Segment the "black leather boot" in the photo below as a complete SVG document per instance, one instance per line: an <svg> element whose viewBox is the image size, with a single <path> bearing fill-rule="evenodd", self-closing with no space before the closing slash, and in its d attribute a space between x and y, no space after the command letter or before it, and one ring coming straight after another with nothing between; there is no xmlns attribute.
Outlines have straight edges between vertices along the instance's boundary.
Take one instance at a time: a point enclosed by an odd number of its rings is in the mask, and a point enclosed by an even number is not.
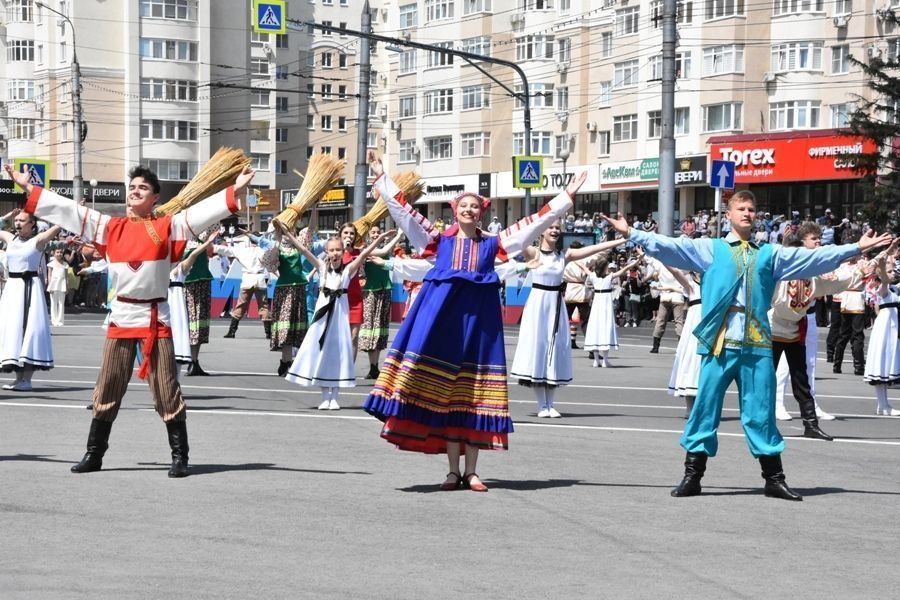
<svg viewBox="0 0 900 600"><path fill-rule="evenodd" d="M803 419L804 429L804 437L829 441L833 441L834 438L821 430L818 423L818 419Z"/></svg>
<svg viewBox="0 0 900 600"><path fill-rule="evenodd" d="M179 478L188 476L188 453L189 449L186 424L185 420L166 423L169 443L172 453L172 465L167 475L172 478Z"/></svg>
<svg viewBox="0 0 900 600"><path fill-rule="evenodd" d="M671 496L676 497L686 497L700 495L701 491L700 481L705 472L708 455L700 453L687 452L685 460L685 473L683 479L676 488L671 491Z"/></svg>
<svg viewBox="0 0 900 600"><path fill-rule="evenodd" d="M228 332L225 334L224 338L234 338L240 321L237 319L232 317L229 328Z"/></svg>
<svg viewBox="0 0 900 600"><path fill-rule="evenodd" d="M365 379L373 379L373 380L377 379L380 374L380 370L376 364L370 364L370 370L367 375Z"/></svg>
<svg viewBox="0 0 900 600"><path fill-rule="evenodd" d="M764 489L765 496L787 500L796 501L802 501L802 497L791 489L786 483L780 455L773 456L759 456L759 462L762 468L762 475L766 482Z"/></svg>
<svg viewBox="0 0 900 600"><path fill-rule="evenodd" d="M196 363L193 362L189 363L185 371L185 375L188 376L193 376L194 374L194 368L195 364Z"/></svg>
<svg viewBox="0 0 900 600"><path fill-rule="evenodd" d="M571 338L571 349L579 349L578 344L577 346L576 338L572 337L574 338Z"/></svg>
<svg viewBox="0 0 900 600"><path fill-rule="evenodd" d="M187 376L208 376L209 374L202 369L198 361L193 361L189 366L186 373Z"/></svg>
<svg viewBox="0 0 900 600"><path fill-rule="evenodd" d="M72 473L84 473L97 471L101 470L102 464L102 459L108 447L108 441L112 426L112 422L101 421L96 418L92 420L86 447L86 452L80 462L71 468Z"/></svg>
<svg viewBox="0 0 900 600"><path fill-rule="evenodd" d="M263 323L265 334L266 339L271 339L272 333L272 321L263 321Z"/></svg>
<svg viewBox="0 0 900 600"><path fill-rule="evenodd" d="M279 361L279 366L277 370L277 375L280 377L284 377L287 373L292 363L291 361Z"/></svg>
<svg viewBox="0 0 900 600"><path fill-rule="evenodd" d="M655 337L653 339L653 344L650 353L658 353L659 351L660 344L661 340L661 338Z"/></svg>

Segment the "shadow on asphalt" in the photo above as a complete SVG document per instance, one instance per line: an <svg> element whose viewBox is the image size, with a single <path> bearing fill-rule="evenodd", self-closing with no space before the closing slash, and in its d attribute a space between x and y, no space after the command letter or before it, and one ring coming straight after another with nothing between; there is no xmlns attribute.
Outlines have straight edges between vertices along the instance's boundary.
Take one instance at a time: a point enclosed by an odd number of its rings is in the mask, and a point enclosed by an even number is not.
<svg viewBox="0 0 900 600"><path fill-rule="evenodd" d="M62 459L49 458L49 455L40 455L19 454L15 455L0 455L0 462L6 461L29 462L42 462L57 463L74 464L79 461L61 460Z"/></svg>
<svg viewBox="0 0 900 600"><path fill-rule="evenodd" d="M543 489L548 489L570 487L578 485L603 485L586 483L579 480L569 479L533 480L504 480L484 479L483 482L491 489L503 489L517 491L533 491ZM434 484L421 484L398 489L398 491L416 493L424 493L441 492L438 482Z"/></svg>
<svg viewBox="0 0 900 600"><path fill-rule="evenodd" d="M299 469L279 466L273 463L245 463L241 464L190 464L189 469L189 475L199 475L212 474L235 471L276 471L336 475L373 475L369 472L347 471L312 469ZM138 463L139 467L104 468L103 471L131 472L136 471L155 471L168 470L171 465L162 463L154 462L152 463Z"/></svg>

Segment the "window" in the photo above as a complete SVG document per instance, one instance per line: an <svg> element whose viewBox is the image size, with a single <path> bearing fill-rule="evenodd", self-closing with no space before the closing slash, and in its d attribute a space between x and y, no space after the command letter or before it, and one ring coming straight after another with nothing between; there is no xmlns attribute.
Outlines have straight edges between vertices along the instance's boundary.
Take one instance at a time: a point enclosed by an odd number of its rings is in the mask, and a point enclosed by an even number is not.
<svg viewBox="0 0 900 600"><path fill-rule="evenodd" d="M283 159L275 161L275 175L282 175L287 174L288 170L288 161Z"/></svg>
<svg viewBox="0 0 900 600"><path fill-rule="evenodd" d="M703 49L703 76L710 76L728 73L743 73L744 66L743 61L744 47L741 45L728 45L709 47Z"/></svg>
<svg viewBox="0 0 900 600"><path fill-rule="evenodd" d="M557 111L567 111L569 107L569 93L568 86L561 86L556 89L556 107Z"/></svg>
<svg viewBox="0 0 900 600"><path fill-rule="evenodd" d="M347 86L345 85L339 85L338 88L338 99L344 102L347 98Z"/></svg>
<svg viewBox="0 0 900 600"><path fill-rule="evenodd" d="M289 104L288 97L284 96L276 96L276 111L281 112L287 112L289 109Z"/></svg>
<svg viewBox="0 0 900 600"><path fill-rule="evenodd" d="M321 61L322 67L327 68L332 68L333 64L333 56L331 52L323 52L321 56Z"/></svg>
<svg viewBox="0 0 900 600"><path fill-rule="evenodd" d="M186 181L192 178L196 175L198 168L198 163L193 162L157 159L149 159L147 162L150 169L162 180Z"/></svg>
<svg viewBox="0 0 900 600"><path fill-rule="evenodd" d="M690 133L690 110L689 106L684 108L675 108L675 116L674 129L675 135L686 135Z"/></svg>
<svg viewBox="0 0 900 600"><path fill-rule="evenodd" d="M36 61L38 65L42 65L44 62L44 58L43 45L39 44L36 48ZM9 58L9 45L13 42L8 42L8 60Z"/></svg>
<svg viewBox="0 0 900 600"><path fill-rule="evenodd" d="M415 140L401 140L399 143L399 152L398 163L404 163L415 162L417 159L418 152L416 151Z"/></svg>
<svg viewBox="0 0 900 600"><path fill-rule="evenodd" d="M268 141L270 138L270 122L266 120L253 120L250 124L250 139L253 141Z"/></svg>
<svg viewBox="0 0 900 600"><path fill-rule="evenodd" d="M555 136L555 147L554 156L556 160L562 160L562 150L565 149L571 153L572 149L572 142L573 138L568 134L564 134ZM567 156L566 160L568 160Z"/></svg>
<svg viewBox="0 0 900 600"><path fill-rule="evenodd" d="M615 11L615 33L616 37L634 34L638 33L639 25L639 7L630 7Z"/></svg>
<svg viewBox="0 0 900 600"><path fill-rule="evenodd" d="M530 85L530 104L531 108L553 108L553 103L554 95L552 83L535 83ZM524 108L524 103L518 96L516 99L515 108ZM522 85L516 85L514 89L517 94L522 94Z"/></svg>
<svg viewBox="0 0 900 600"><path fill-rule="evenodd" d="M321 129L324 131L331 131L332 127L332 119L331 115L321 115Z"/></svg>
<svg viewBox="0 0 900 600"><path fill-rule="evenodd" d="M347 117L345 116L339 116L338 119L338 130L344 132L348 131L347 130Z"/></svg>
<svg viewBox="0 0 900 600"><path fill-rule="evenodd" d="M307 129L312 130L316 129L315 128L315 115L313 114L307 114L306 117L306 125Z"/></svg>
<svg viewBox="0 0 900 600"><path fill-rule="evenodd" d="M270 65L268 59L254 58L250 58L251 72L251 77L262 77L264 78L269 76L269 72Z"/></svg>
<svg viewBox="0 0 900 600"><path fill-rule="evenodd" d="M608 156L610 152L611 135L609 130L602 131L598 131L597 136L598 156Z"/></svg>
<svg viewBox="0 0 900 600"><path fill-rule="evenodd" d="M661 111L648 111L648 126L647 137L651 139L656 138L660 138L662 133L662 120Z"/></svg>
<svg viewBox="0 0 900 600"><path fill-rule="evenodd" d="M818 71L822 70L822 42L802 41L773 45L771 52L771 70L778 72L788 71L813 70Z"/></svg>
<svg viewBox="0 0 900 600"><path fill-rule="evenodd" d="M332 100L332 84L322 84L320 87L321 92L321 96L323 100Z"/></svg>
<svg viewBox="0 0 900 600"><path fill-rule="evenodd" d="M852 0L835 0L835 6L833 14L836 15L848 15L852 13Z"/></svg>
<svg viewBox="0 0 900 600"><path fill-rule="evenodd" d="M685 52L680 52L676 53L676 62L675 66L676 74L676 78L690 78L691 74L691 54L690 50Z"/></svg>
<svg viewBox="0 0 900 600"><path fill-rule="evenodd" d="M454 15L454 0L425 0L426 16L426 22L438 20L451 19Z"/></svg>
<svg viewBox="0 0 900 600"><path fill-rule="evenodd" d="M155 119L143 119L141 122L141 139L156 140L185 141L197 141L197 137L198 127L196 122L188 121L165 120Z"/></svg>
<svg viewBox="0 0 900 600"><path fill-rule="evenodd" d="M11 101L30 100L34 98L34 82L30 80L10 80L7 84L7 100Z"/></svg>
<svg viewBox="0 0 900 600"><path fill-rule="evenodd" d="M557 61L561 63L571 63L571 38L563 38L556 41L557 47Z"/></svg>
<svg viewBox="0 0 900 600"><path fill-rule="evenodd" d="M483 85L469 86L462 88L462 109L465 110L486 108L490 106L490 98L489 94L490 86L486 84Z"/></svg>
<svg viewBox="0 0 900 600"><path fill-rule="evenodd" d="M288 128L284 127L279 127L275 129L275 139L276 143L288 143Z"/></svg>
<svg viewBox="0 0 900 600"><path fill-rule="evenodd" d="M197 3L190 0L141 0L140 7L140 16L143 18L159 18L192 21L197 21Z"/></svg>
<svg viewBox="0 0 900 600"><path fill-rule="evenodd" d="M461 157L477 157L481 156L486 157L490 156L490 132L478 132L476 133L465 133L461 135Z"/></svg>
<svg viewBox="0 0 900 600"><path fill-rule="evenodd" d="M399 74L404 74L413 73L416 71L417 63L417 50L407 50L399 54Z"/></svg>
<svg viewBox="0 0 900 600"><path fill-rule="evenodd" d="M61 163L61 170L62 178L64 179L68 179L68 167L69 167L68 163Z"/></svg>
<svg viewBox="0 0 900 600"><path fill-rule="evenodd" d="M35 139L36 123L35 119L11 118L8 121L8 134L11 140L31 140Z"/></svg>
<svg viewBox="0 0 900 600"><path fill-rule="evenodd" d="M289 39L287 34L275 34L276 46L277 49L289 49Z"/></svg>
<svg viewBox="0 0 900 600"><path fill-rule="evenodd" d="M770 103L769 114L769 130L803 129L817 128L819 123L820 101L795 101Z"/></svg>
<svg viewBox="0 0 900 600"><path fill-rule="evenodd" d="M617 116L613 117L613 142L636 140L638 133L638 114L627 115Z"/></svg>
<svg viewBox="0 0 900 600"><path fill-rule="evenodd" d="M326 27L332 27L333 25L332 21L328 20L322 20L322 25ZM329 30L321 30L321 35L324 36L332 36L333 32Z"/></svg>
<svg viewBox="0 0 900 600"><path fill-rule="evenodd" d="M611 32L602 32L600 41L601 57L607 58L612 56L613 41L613 37Z"/></svg>
<svg viewBox="0 0 900 600"><path fill-rule="evenodd" d="M277 65L275 73L276 73L276 79L281 80L288 80L288 74L287 65Z"/></svg>
<svg viewBox="0 0 900 600"><path fill-rule="evenodd" d="M306 157L308 161L312 156L315 149L311 146L307 146L306 151Z"/></svg>
<svg viewBox="0 0 900 600"><path fill-rule="evenodd" d="M339 147L338 150L338 159L343 161L346 157L346 148L344 147Z"/></svg>
<svg viewBox="0 0 900 600"><path fill-rule="evenodd" d="M609 106L611 102L612 94L611 90L612 88L612 81L602 81L599 85L599 102L600 106Z"/></svg>
<svg viewBox="0 0 900 600"><path fill-rule="evenodd" d="M490 57L491 55L491 44L489 36L479 36L462 40L462 50L468 52L481 56Z"/></svg>
<svg viewBox="0 0 900 600"><path fill-rule="evenodd" d="M846 103L840 104L831 105L831 128L840 128L847 127L850 121L850 117L854 109L853 105L850 103Z"/></svg>
<svg viewBox="0 0 900 600"><path fill-rule="evenodd" d="M264 43L268 43L269 39L269 33L257 33L251 30L251 36L250 38L251 42L251 46L260 46Z"/></svg>
<svg viewBox="0 0 900 600"><path fill-rule="evenodd" d="M147 100L190 101L196 101L198 87L197 82L186 80L177 80L151 79L145 78L141 79L140 88L141 98Z"/></svg>
<svg viewBox="0 0 900 600"><path fill-rule="evenodd" d="M449 66L453 64L453 55L436 51L428 52L428 56L427 67L438 67ZM453 49L453 42L442 42L440 43L435 43L434 46L440 48Z"/></svg>
<svg viewBox="0 0 900 600"><path fill-rule="evenodd" d="M741 16L745 14L745 7L744 9L745 0L705 0L706 4L706 20L736 16Z"/></svg>
<svg viewBox="0 0 900 600"><path fill-rule="evenodd" d="M636 59L633 60L615 64L613 87L617 89L625 87L634 86L639 83L639 61Z"/></svg>
<svg viewBox="0 0 900 600"><path fill-rule="evenodd" d="M258 171L269 171L269 158L270 158L268 154L252 153L250 154L251 164L252 168Z"/></svg>
<svg viewBox="0 0 900 600"><path fill-rule="evenodd" d="M811 12L824 12L824 0L774 0L774 16Z"/></svg>
<svg viewBox="0 0 900 600"><path fill-rule="evenodd" d="M739 130L741 129L741 121L742 103L723 103L703 106L703 132L709 132Z"/></svg>
<svg viewBox="0 0 900 600"><path fill-rule="evenodd" d="M467 15L484 12L490 12L492 8L491 4L491 0L462 0L463 8L463 15Z"/></svg>
<svg viewBox="0 0 900 600"><path fill-rule="evenodd" d="M416 3L404 5L399 7L400 25L400 29L405 29L415 27L417 26L417 5Z"/></svg>
<svg viewBox="0 0 900 600"><path fill-rule="evenodd" d="M445 89L443 90L430 91L425 93L425 114L447 113L453 110L453 89Z"/></svg>
<svg viewBox="0 0 900 600"><path fill-rule="evenodd" d="M530 155L552 156L551 146L552 140L552 134L548 131L532 131ZM529 151L525 149L525 132L513 133L513 153L519 155L528 153Z"/></svg>
<svg viewBox="0 0 900 600"><path fill-rule="evenodd" d="M528 35L516 38L516 60L521 61L533 59L553 59L553 54L554 40L553 36L535 35Z"/></svg>
<svg viewBox="0 0 900 600"><path fill-rule="evenodd" d="M841 45L832 47L831 52L831 74L844 74L849 72L850 68L850 58L849 45Z"/></svg>
<svg viewBox="0 0 900 600"><path fill-rule="evenodd" d="M560 14L569 14L571 11L571 0L559 0L559 6L558 10Z"/></svg>
<svg viewBox="0 0 900 600"><path fill-rule="evenodd" d="M9 0L6 2L7 8L7 18L9 22L32 22L33 18L33 0Z"/></svg>
<svg viewBox="0 0 900 600"><path fill-rule="evenodd" d="M17 40L13 39L7 41L7 62L27 62L34 61L34 41L30 40Z"/></svg>
<svg viewBox="0 0 900 600"><path fill-rule="evenodd" d="M684 2L677 2L676 19L676 23L681 24L688 24L692 23L693 12L692 1L689 0ZM663 0L652 0L650 7L651 14L650 19L652 26L657 29L662 27L663 23Z"/></svg>
<svg viewBox="0 0 900 600"><path fill-rule="evenodd" d="M427 138L424 140L425 144L425 160L430 160L447 159L452 158L452 138L448 136L441 137Z"/></svg>
<svg viewBox="0 0 900 600"><path fill-rule="evenodd" d="M186 62L196 62L198 59L198 42L173 40L142 38L140 41L140 55L144 58L179 61Z"/></svg>
<svg viewBox="0 0 900 600"><path fill-rule="evenodd" d="M399 99L399 118L407 118L415 116L416 112L416 96L404 96Z"/></svg>
<svg viewBox="0 0 900 600"><path fill-rule="evenodd" d="M649 59L650 72L649 81L657 81L661 80L663 76L662 61L662 55L655 55Z"/></svg>

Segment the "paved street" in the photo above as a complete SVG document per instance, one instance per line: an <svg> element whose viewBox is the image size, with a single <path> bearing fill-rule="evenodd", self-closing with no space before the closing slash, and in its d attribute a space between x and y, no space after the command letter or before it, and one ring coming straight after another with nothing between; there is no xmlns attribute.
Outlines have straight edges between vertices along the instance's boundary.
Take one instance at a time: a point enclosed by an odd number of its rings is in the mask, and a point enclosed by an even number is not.
<svg viewBox="0 0 900 600"><path fill-rule="evenodd" d="M380 424L360 410L368 386L341 394L342 411L319 413L319 390L300 388L274 376L278 355L269 352L261 325L244 321L235 340L223 340L225 321L217 322L201 362L215 377L182 379L190 413L191 476L183 480L167 479L169 445L145 384L134 379L115 425L102 472L75 476L68 469L82 455L91 415L86 409L96 375L103 335L98 315L74 315L54 335L57 369L36 375L34 394L0 393L0 598L534 598L615 598L894 597L900 578L896 565L900 487L900 419L875 418L871 388L852 375L837 375L821 360L817 384L821 406L840 417L821 426L840 439L832 443L804 440L799 419L779 425L788 438L785 465L789 483L806 497L801 504L764 498L759 470L741 435L734 392L727 398L718 456L710 461L702 498L674 499L668 493L682 473L683 452L678 445L684 407L665 392L675 341L671 328L659 356L649 355L648 329L620 329L621 350L611 355L613 369L592 369L584 351L576 351L576 383L558 393L559 420L537 420L530 390L511 385L511 407L516 426L510 453L484 453L478 470L492 490L486 494L436 491L447 470L445 458L402 453L377 438ZM517 331L507 330L508 358L512 360ZM368 368L361 356L356 371L362 376Z"/></svg>

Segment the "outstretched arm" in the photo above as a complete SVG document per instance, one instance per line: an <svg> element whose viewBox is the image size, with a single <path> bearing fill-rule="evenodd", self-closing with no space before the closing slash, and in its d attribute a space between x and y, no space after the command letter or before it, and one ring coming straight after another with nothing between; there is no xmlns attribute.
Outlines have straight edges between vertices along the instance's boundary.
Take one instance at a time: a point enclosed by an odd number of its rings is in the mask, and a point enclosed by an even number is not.
<svg viewBox="0 0 900 600"><path fill-rule="evenodd" d="M654 257L666 265L682 269L702 272L706 270L713 261L713 239L702 239L696 240L684 237L672 238L631 228L623 217L614 219L606 215L601 215L607 223L624 237L643 247L646 254Z"/></svg>
<svg viewBox="0 0 900 600"><path fill-rule="evenodd" d="M576 249L569 248L566 252L566 261L575 261L580 260L601 252L615 248L625 243L626 239L620 239L612 241L600 243Z"/></svg>
<svg viewBox="0 0 900 600"><path fill-rule="evenodd" d="M61 228L55 225L49 228L44 232L37 235L36 238L36 248L39 250L43 250L47 245L50 242L56 238Z"/></svg>
<svg viewBox="0 0 900 600"><path fill-rule="evenodd" d="M194 249L188 256L188 257L181 261L180 265L181 272L187 274L189 272L200 255L205 254L215 240L215 235L209 235L207 239L199 246Z"/></svg>
<svg viewBox="0 0 900 600"><path fill-rule="evenodd" d="M372 256L384 258L389 256L392 254L394 246L402 239L403 233L402 231L398 231L394 238L390 240L382 247L377 249L372 252Z"/></svg>
<svg viewBox="0 0 900 600"><path fill-rule="evenodd" d="M311 264L315 267L317 271L321 269L323 265L322 261L294 236L291 232L284 228L282 224L277 219L272 221L276 230L280 230L285 237L298 249Z"/></svg>
<svg viewBox="0 0 900 600"><path fill-rule="evenodd" d="M684 291L685 295L689 295L691 291L691 283L688 275L687 275L682 271L676 268L672 267L665 267L673 276L676 280L682 287Z"/></svg>
<svg viewBox="0 0 900 600"><path fill-rule="evenodd" d="M422 251L437 237L438 233L430 222L407 202L399 188L386 172L381 160L374 151L370 150L367 157L370 166L376 177L373 186L378 192L385 203L392 218L407 236L410 242L417 250Z"/></svg>
<svg viewBox="0 0 900 600"><path fill-rule="evenodd" d="M613 279L617 279L626 273L632 268L636 266L640 263L641 259L640 258L634 260L618 271L612 273Z"/></svg>
<svg viewBox="0 0 900 600"><path fill-rule="evenodd" d="M776 280L784 280L805 279L832 271L837 268L840 263L855 256L891 243L891 236L887 233L876 235L874 231L868 231L856 244L834 245L825 246L814 250L797 247L776 247L773 263L773 273Z"/></svg>
<svg viewBox="0 0 900 600"><path fill-rule="evenodd" d="M396 234L395 230L389 230L381 234L371 243L360 251L360 252L346 267L351 275L356 273L368 257L377 247L382 241Z"/></svg>

